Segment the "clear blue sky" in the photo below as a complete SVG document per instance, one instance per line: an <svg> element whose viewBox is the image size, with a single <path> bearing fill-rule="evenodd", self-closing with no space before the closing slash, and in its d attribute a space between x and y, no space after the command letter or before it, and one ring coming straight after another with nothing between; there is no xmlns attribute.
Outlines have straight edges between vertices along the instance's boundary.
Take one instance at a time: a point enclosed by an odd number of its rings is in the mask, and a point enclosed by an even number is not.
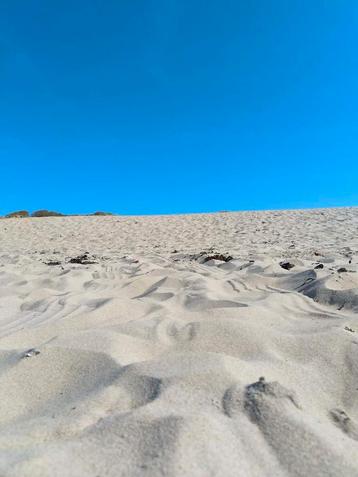
<svg viewBox="0 0 358 477"><path fill-rule="evenodd" d="M47 208L69 213L105 210L128 214L170 213L228 210L358 205L358 2L345 0L205 0L1 0L0 5L0 214L13 210Z"/></svg>

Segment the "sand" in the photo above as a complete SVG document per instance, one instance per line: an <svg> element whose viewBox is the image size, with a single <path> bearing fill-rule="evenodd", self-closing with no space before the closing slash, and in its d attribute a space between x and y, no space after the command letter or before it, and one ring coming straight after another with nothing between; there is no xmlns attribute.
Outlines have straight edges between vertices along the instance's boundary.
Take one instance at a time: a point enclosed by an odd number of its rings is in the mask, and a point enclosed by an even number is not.
<svg viewBox="0 0 358 477"><path fill-rule="evenodd" d="M244 477L279 476L358 476L358 208L255 212L139 217L84 217L0 219L0 475L5 477L206 476ZM227 262L209 257L229 258Z"/></svg>

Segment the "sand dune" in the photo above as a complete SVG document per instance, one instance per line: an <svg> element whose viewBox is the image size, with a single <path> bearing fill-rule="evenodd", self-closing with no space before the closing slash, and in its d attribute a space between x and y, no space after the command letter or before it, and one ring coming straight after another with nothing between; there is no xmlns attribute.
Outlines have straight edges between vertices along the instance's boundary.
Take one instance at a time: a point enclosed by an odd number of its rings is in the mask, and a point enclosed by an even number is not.
<svg viewBox="0 0 358 477"><path fill-rule="evenodd" d="M358 208L318 210L253 212L144 217L69 217L10 219L0 220L0 475L5 477L64 476L251 476L358 476ZM216 259L221 255L229 261Z"/></svg>

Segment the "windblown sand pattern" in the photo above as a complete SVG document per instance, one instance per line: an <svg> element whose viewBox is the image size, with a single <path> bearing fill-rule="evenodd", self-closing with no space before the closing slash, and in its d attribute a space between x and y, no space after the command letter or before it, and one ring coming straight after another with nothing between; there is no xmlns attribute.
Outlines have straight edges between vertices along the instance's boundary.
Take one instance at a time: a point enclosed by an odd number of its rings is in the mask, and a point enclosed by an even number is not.
<svg viewBox="0 0 358 477"><path fill-rule="evenodd" d="M358 208L293 211L278 211L144 217L68 217L9 219L0 220L0 475L6 477L87 477L152 476L295 477L358 476Z"/></svg>

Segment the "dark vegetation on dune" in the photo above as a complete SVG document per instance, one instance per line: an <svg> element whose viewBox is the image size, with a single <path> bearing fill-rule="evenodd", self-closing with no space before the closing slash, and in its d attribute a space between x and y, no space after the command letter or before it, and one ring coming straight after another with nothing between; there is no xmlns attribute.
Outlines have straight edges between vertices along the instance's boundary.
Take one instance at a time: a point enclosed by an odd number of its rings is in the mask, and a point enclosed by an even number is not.
<svg viewBox="0 0 358 477"><path fill-rule="evenodd" d="M4 216L3 218L27 218L31 217L35 218L50 217L62 217L79 215L83 214L72 214L68 215L69 214L63 214L59 212L44 209L42 210L38 210L30 214L28 211L24 210L12 212ZM100 211L97 211L91 214L84 214L83 215L95 216L109 216L114 215L113 213Z"/></svg>
<svg viewBox="0 0 358 477"><path fill-rule="evenodd" d="M10 213L5 216L5 218L23 218L28 217L30 216L28 211L23 210L21 211L17 211Z"/></svg>
<svg viewBox="0 0 358 477"><path fill-rule="evenodd" d="M63 214L58 212L46 210L39 210L34 212L30 215L33 217L47 217L60 216L64 216Z"/></svg>
<svg viewBox="0 0 358 477"><path fill-rule="evenodd" d="M103 216L114 215L113 213L109 212L96 211L95 213L89 215L99 216Z"/></svg>

